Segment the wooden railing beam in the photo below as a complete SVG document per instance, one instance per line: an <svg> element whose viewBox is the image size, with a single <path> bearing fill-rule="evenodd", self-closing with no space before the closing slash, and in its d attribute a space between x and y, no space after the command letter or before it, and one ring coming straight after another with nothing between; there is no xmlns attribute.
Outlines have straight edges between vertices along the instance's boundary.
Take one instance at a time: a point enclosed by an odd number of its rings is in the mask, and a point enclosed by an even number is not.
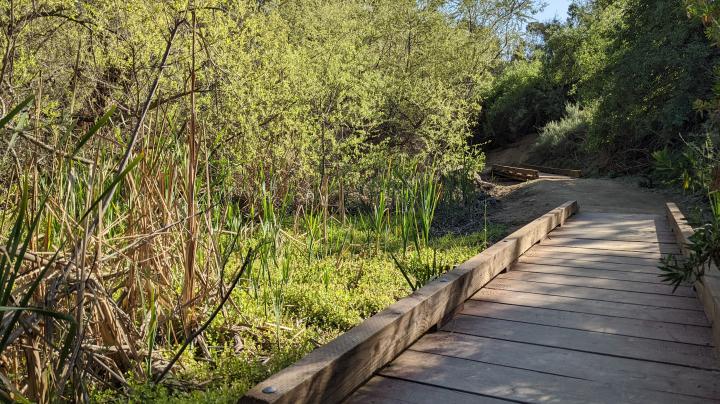
<svg viewBox="0 0 720 404"><path fill-rule="evenodd" d="M379 369L391 361L430 329L452 313L460 305L530 248L577 211L578 207L575 200L564 204L528 224L447 273L368 319L329 343L313 351L299 361L255 386L241 399L240 403L333 403L341 401L367 380Z"/></svg>

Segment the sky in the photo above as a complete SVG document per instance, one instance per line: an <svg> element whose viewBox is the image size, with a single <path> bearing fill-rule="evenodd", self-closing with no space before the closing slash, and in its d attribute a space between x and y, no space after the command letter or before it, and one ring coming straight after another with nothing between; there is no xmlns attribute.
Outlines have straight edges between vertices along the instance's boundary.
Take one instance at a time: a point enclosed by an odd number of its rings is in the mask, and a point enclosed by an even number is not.
<svg viewBox="0 0 720 404"><path fill-rule="evenodd" d="M557 15L560 21L565 21L567 14L567 9L572 0L544 0L548 4L542 12L535 14L535 18L539 21L543 21L550 20Z"/></svg>

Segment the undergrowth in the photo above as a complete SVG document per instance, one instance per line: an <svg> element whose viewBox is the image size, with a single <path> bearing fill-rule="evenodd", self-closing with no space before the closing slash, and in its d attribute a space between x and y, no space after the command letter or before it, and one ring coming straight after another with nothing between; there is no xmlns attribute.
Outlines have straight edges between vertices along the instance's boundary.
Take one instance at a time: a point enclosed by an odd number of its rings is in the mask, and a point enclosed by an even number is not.
<svg viewBox="0 0 720 404"><path fill-rule="evenodd" d="M131 382L126 396L118 396L115 390L98 389L93 394L93 400L99 402L161 402L183 403L206 402L226 403L234 402L253 385L294 362L315 348L329 341L410 293L410 287L400 274L391 255L402 254L402 237L390 232L379 253L375 254L375 238L353 220L348 220L346 225L333 221L327 232L353 232L355 241L343 254L332 254L308 263L305 248L298 245L292 248L292 280L283 292L286 311L281 321L278 341L276 331L275 315L267 309L272 299L268 297L267 301L257 300L248 288L238 289L233 295L234 304L228 306L227 310L205 334L212 356L207 360L199 360L190 353L183 357L181 366L171 380L163 385L149 384L140 379ZM498 240L505 229L498 225L488 225L487 233L483 230L465 235L448 234L431 239L437 260L451 267L464 261L480 251L485 240ZM303 234L290 234L294 238L300 238ZM169 351L166 347L162 352L166 355ZM410 247L409 252L414 254L414 247ZM329 278L323 277L328 270Z"/></svg>

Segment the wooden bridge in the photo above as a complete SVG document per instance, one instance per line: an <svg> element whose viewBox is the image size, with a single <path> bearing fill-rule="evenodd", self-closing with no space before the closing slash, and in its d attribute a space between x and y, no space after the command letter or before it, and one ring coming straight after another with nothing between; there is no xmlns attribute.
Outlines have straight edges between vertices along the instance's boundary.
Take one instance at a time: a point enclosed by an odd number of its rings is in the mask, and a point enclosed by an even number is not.
<svg viewBox="0 0 720 404"><path fill-rule="evenodd" d="M673 289L659 280L658 260L662 255L687 253L685 246L692 231L674 204L667 205L667 215L579 213L576 202L568 202L529 224L408 297L401 300L252 389L240 402L283 403L309 402L316 403L498 403L502 402L655 403L715 402L720 400L720 364L714 351L720 331L712 328L718 314L720 279L709 274L701 284Z"/></svg>

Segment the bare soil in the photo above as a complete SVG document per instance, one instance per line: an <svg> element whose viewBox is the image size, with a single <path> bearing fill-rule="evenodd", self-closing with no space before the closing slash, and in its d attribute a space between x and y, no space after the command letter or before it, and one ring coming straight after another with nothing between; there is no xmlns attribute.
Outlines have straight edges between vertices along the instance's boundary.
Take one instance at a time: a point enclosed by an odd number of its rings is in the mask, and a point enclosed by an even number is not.
<svg viewBox="0 0 720 404"><path fill-rule="evenodd" d="M482 179L486 181L490 180L496 185L488 192L498 201L488 213L491 221L507 225L511 230L525 224L567 201L574 200L578 202L581 211L592 212L625 213L647 213L664 214L665 202L674 201L687 212L701 203L696 197L688 196L673 190L662 188L644 188L639 186L640 178L636 177L604 178L583 178L575 179L559 176L544 176L537 180L525 182L518 182L499 179L491 179L485 174ZM531 145L535 141L534 137L526 137L509 148L489 153L486 160L490 163L522 162L527 158Z"/></svg>

